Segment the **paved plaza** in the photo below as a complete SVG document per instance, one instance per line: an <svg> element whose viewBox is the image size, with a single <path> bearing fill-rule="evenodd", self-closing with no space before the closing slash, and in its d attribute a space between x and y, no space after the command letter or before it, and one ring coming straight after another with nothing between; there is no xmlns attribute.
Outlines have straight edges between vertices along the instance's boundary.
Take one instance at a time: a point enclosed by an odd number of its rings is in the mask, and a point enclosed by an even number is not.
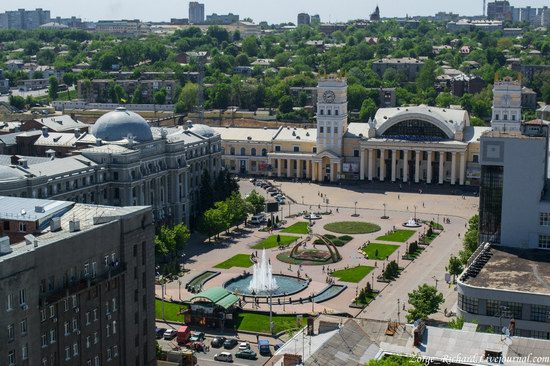
<svg viewBox="0 0 550 366"><path fill-rule="evenodd" d="M446 189L418 186L399 188L399 184L348 186L328 186L306 183L274 182L290 198L297 203L283 205L283 216L304 211L319 211L332 210L332 214L325 215L313 225L313 233L318 234L330 233L322 229L326 223L342 221L365 221L380 225L381 231L368 234L352 234L353 240L338 249L343 257L341 261L328 267L336 270L359 265L371 266L376 268L357 284L335 281L348 286L346 290L333 299L317 304L307 303L282 306L274 302L273 310L278 313L305 313L309 312L346 313L360 317L383 320L397 320L399 298L400 320L404 320L403 301L407 299L407 294L424 282L436 286L444 294L446 301L434 318L444 320L443 309L451 310L456 302L454 287L445 283L445 267L451 254L457 254L462 246L462 239L468 219L477 212L478 197L468 192L452 192L452 187L447 187L449 194L444 194ZM221 286L230 279L243 273L244 268L218 269L213 267L236 254L250 254L256 251L250 247L271 235L267 232L260 232L258 227L249 226L239 234L226 237L222 243L212 244L194 235L186 250L186 268L190 270L180 280L166 284L166 298L185 300L193 296L183 287L195 276L206 270L221 271L220 275L206 282L205 288ZM366 241L374 242L376 238L395 228L402 229L402 224L414 216L415 206L417 219L438 222L444 225L444 231L413 261L404 260L399 257L405 253L407 244L418 239L427 227L419 228L406 243L383 242L400 246L386 261L366 259L359 249ZM307 274L312 280L307 288L292 298L305 297L318 293L327 287L325 266L304 266L301 275ZM358 291L374 279L374 290L383 290L376 300L363 310L349 307ZM394 259L405 269L397 280L388 284L377 282L376 277L381 274L383 265ZM299 266L279 262L276 257L281 251L275 248L267 250L275 274L296 275ZM246 196L253 188L263 195L266 191L246 181L241 179L241 193ZM287 226L299 221L304 221L302 217L288 219ZM256 305L248 303L243 306L248 309L258 309ZM259 305L259 309L265 310L269 307L265 303ZM450 224L443 224L444 217L450 219ZM161 288L157 286L157 296L161 296ZM385 211L389 219L381 219ZM253 271L251 266L246 271Z"/></svg>

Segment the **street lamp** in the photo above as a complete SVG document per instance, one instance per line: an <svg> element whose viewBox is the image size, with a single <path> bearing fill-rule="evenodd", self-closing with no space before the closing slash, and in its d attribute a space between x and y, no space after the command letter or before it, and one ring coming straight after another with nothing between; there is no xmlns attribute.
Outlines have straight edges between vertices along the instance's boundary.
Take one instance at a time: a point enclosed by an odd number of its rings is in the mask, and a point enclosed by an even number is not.
<svg viewBox="0 0 550 366"><path fill-rule="evenodd" d="M288 203L289 211L289 218L291 215L291 202L289 199Z"/></svg>
<svg viewBox="0 0 550 366"><path fill-rule="evenodd" d="M354 204L354 212L353 216L356 217L358 216L357 211L357 203L359 202L355 201Z"/></svg>
<svg viewBox="0 0 550 366"><path fill-rule="evenodd" d="M304 196L303 195L301 196L302 200L302 204L304 204Z"/></svg>
<svg viewBox="0 0 550 366"><path fill-rule="evenodd" d="M178 286L179 298L180 302L182 300L181 297L181 284L182 284L181 280L178 280Z"/></svg>
<svg viewBox="0 0 550 366"><path fill-rule="evenodd" d="M397 265L399 266L400 251L398 249L397 258Z"/></svg>
<svg viewBox="0 0 550 366"><path fill-rule="evenodd" d="M358 304L358 285L356 285L356 294L355 301L357 307Z"/></svg>
<svg viewBox="0 0 550 366"><path fill-rule="evenodd" d="M437 290L438 281L439 281L436 276L433 276L432 279L434 279L435 283L435 287Z"/></svg>
<svg viewBox="0 0 550 366"><path fill-rule="evenodd" d="M386 213L386 209L387 205L386 203L383 203L384 212L382 217L380 218L384 219L388 219L389 218Z"/></svg>
<svg viewBox="0 0 550 366"><path fill-rule="evenodd" d="M415 204L414 206L414 221L417 222L417 217L416 217L417 215L416 214L417 210L417 206Z"/></svg>
<svg viewBox="0 0 550 366"><path fill-rule="evenodd" d="M397 310L398 324L400 324L400 300L398 297L397 302Z"/></svg>
<svg viewBox="0 0 550 366"><path fill-rule="evenodd" d="M374 292L374 270L372 273L372 280L371 287Z"/></svg>

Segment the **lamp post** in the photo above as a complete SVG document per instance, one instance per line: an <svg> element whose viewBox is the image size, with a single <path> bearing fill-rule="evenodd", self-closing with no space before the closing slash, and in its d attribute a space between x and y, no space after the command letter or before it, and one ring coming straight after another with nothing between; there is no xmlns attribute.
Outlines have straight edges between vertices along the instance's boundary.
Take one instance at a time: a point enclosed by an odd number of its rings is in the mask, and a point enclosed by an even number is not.
<svg viewBox="0 0 550 366"><path fill-rule="evenodd" d="M397 256L397 264L399 268L399 260L400 256L400 252L398 249L397 253L398 251Z"/></svg>
<svg viewBox="0 0 550 366"><path fill-rule="evenodd" d="M374 292L374 270L372 273L372 281L371 285L372 285L371 287Z"/></svg>
<svg viewBox="0 0 550 366"><path fill-rule="evenodd" d="M314 309L315 301L314 297L315 295L313 291L311 295L312 305L312 313L316 312L315 311Z"/></svg>
<svg viewBox="0 0 550 366"><path fill-rule="evenodd" d="M355 201L354 204L354 215L352 216L356 217L358 216L357 213L357 203L359 202Z"/></svg>
<svg viewBox="0 0 550 366"><path fill-rule="evenodd" d="M414 220L416 223L417 219L416 214L417 210L417 206L415 204L414 206Z"/></svg>
<svg viewBox="0 0 550 366"><path fill-rule="evenodd" d="M397 310L398 324L400 324L400 300L398 297L397 302Z"/></svg>
<svg viewBox="0 0 550 366"><path fill-rule="evenodd" d="M291 215L291 202L289 199L288 203L289 213L289 218Z"/></svg>
<svg viewBox="0 0 550 366"><path fill-rule="evenodd" d="M358 304L358 285L356 285L356 294L355 301L357 307Z"/></svg>
<svg viewBox="0 0 550 366"><path fill-rule="evenodd" d="M302 204L304 204L304 196L303 195L301 196L302 200Z"/></svg>
<svg viewBox="0 0 550 366"><path fill-rule="evenodd" d="M178 285L179 299L181 302L181 284L182 284L181 280L178 280Z"/></svg>
<svg viewBox="0 0 550 366"><path fill-rule="evenodd" d="M438 281L439 281L436 276L433 276L432 279L434 279L435 283L435 287L437 290Z"/></svg>
<svg viewBox="0 0 550 366"><path fill-rule="evenodd" d="M273 334L273 329L272 312L272 289L270 289L268 290L269 298L269 321L270 333Z"/></svg>
<svg viewBox="0 0 550 366"><path fill-rule="evenodd" d="M389 218L386 213L386 209L387 205L386 203L383 203L383 216L380 218L384 219L388 219Z"/></svg>

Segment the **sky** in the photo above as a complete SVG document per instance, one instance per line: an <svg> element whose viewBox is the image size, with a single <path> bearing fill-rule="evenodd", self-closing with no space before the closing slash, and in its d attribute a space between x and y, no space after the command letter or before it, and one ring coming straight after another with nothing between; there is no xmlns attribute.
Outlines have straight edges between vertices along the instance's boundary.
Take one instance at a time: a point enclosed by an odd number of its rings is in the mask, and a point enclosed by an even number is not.
<svg viewBox="0 0 550 366"><path fill-rule="evenodd" d="M219 0L198 1L205 4L205 14L215 13L224 14L231 12L235 14L240 14L241 18L250 17L256 22L265 20L271 23L296 22L296 15L300 12L306 12L310 14L319 14L323 22L345 21L360 18L365 19L379 4L382 17L403 17L407 15L433 15L440 11L450 11L464 15L482 15L483 0L394 0L388 1L356 0ZM139 19L145 21L167 21L171 18L188 18L188 1L176 0L107 0L20 0L16 1L8 0L1 0L0 5L0 12L22 8L30 9L41 8L50 10L52 17L60 16L64 17L75 16L91 21L114 19ZM550 0L511 0L511 5L518 7L530 6L535 7L550 6Z"/></svg>

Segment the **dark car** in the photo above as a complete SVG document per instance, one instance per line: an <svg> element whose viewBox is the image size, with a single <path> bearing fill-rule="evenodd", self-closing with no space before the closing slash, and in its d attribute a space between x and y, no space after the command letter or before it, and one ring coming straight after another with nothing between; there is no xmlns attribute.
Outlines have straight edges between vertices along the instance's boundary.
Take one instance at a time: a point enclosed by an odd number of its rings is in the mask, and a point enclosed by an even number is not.
<svg viewBox="0 0 550 366"><path fill-rule="evenodd" d="M156 328L156 338L158 339L162 339L167 329L165 328Z"/></svg>
<svg viewBox="0 0 550 366"><path fill-rule="evenodd" d="M221 348L226 340L226 338L224 337L217 337L213 339L212 338L211 345L212 347L217 348Z"/></svg>
<svg viewBox="0 0 550 366"><path fill-rule="evenodd" d="M253 360L257 359L257 354L253 351L250 349L245 349L237 352L236 351L235 357L240 358Z"/></svg>
<svg viewBox="0 0 550 366"><path fill-rule="evenodd" d="M223 343L223 347L226 349L231 349L238 345L238 341L235 339L228 339Z"/></svg>

